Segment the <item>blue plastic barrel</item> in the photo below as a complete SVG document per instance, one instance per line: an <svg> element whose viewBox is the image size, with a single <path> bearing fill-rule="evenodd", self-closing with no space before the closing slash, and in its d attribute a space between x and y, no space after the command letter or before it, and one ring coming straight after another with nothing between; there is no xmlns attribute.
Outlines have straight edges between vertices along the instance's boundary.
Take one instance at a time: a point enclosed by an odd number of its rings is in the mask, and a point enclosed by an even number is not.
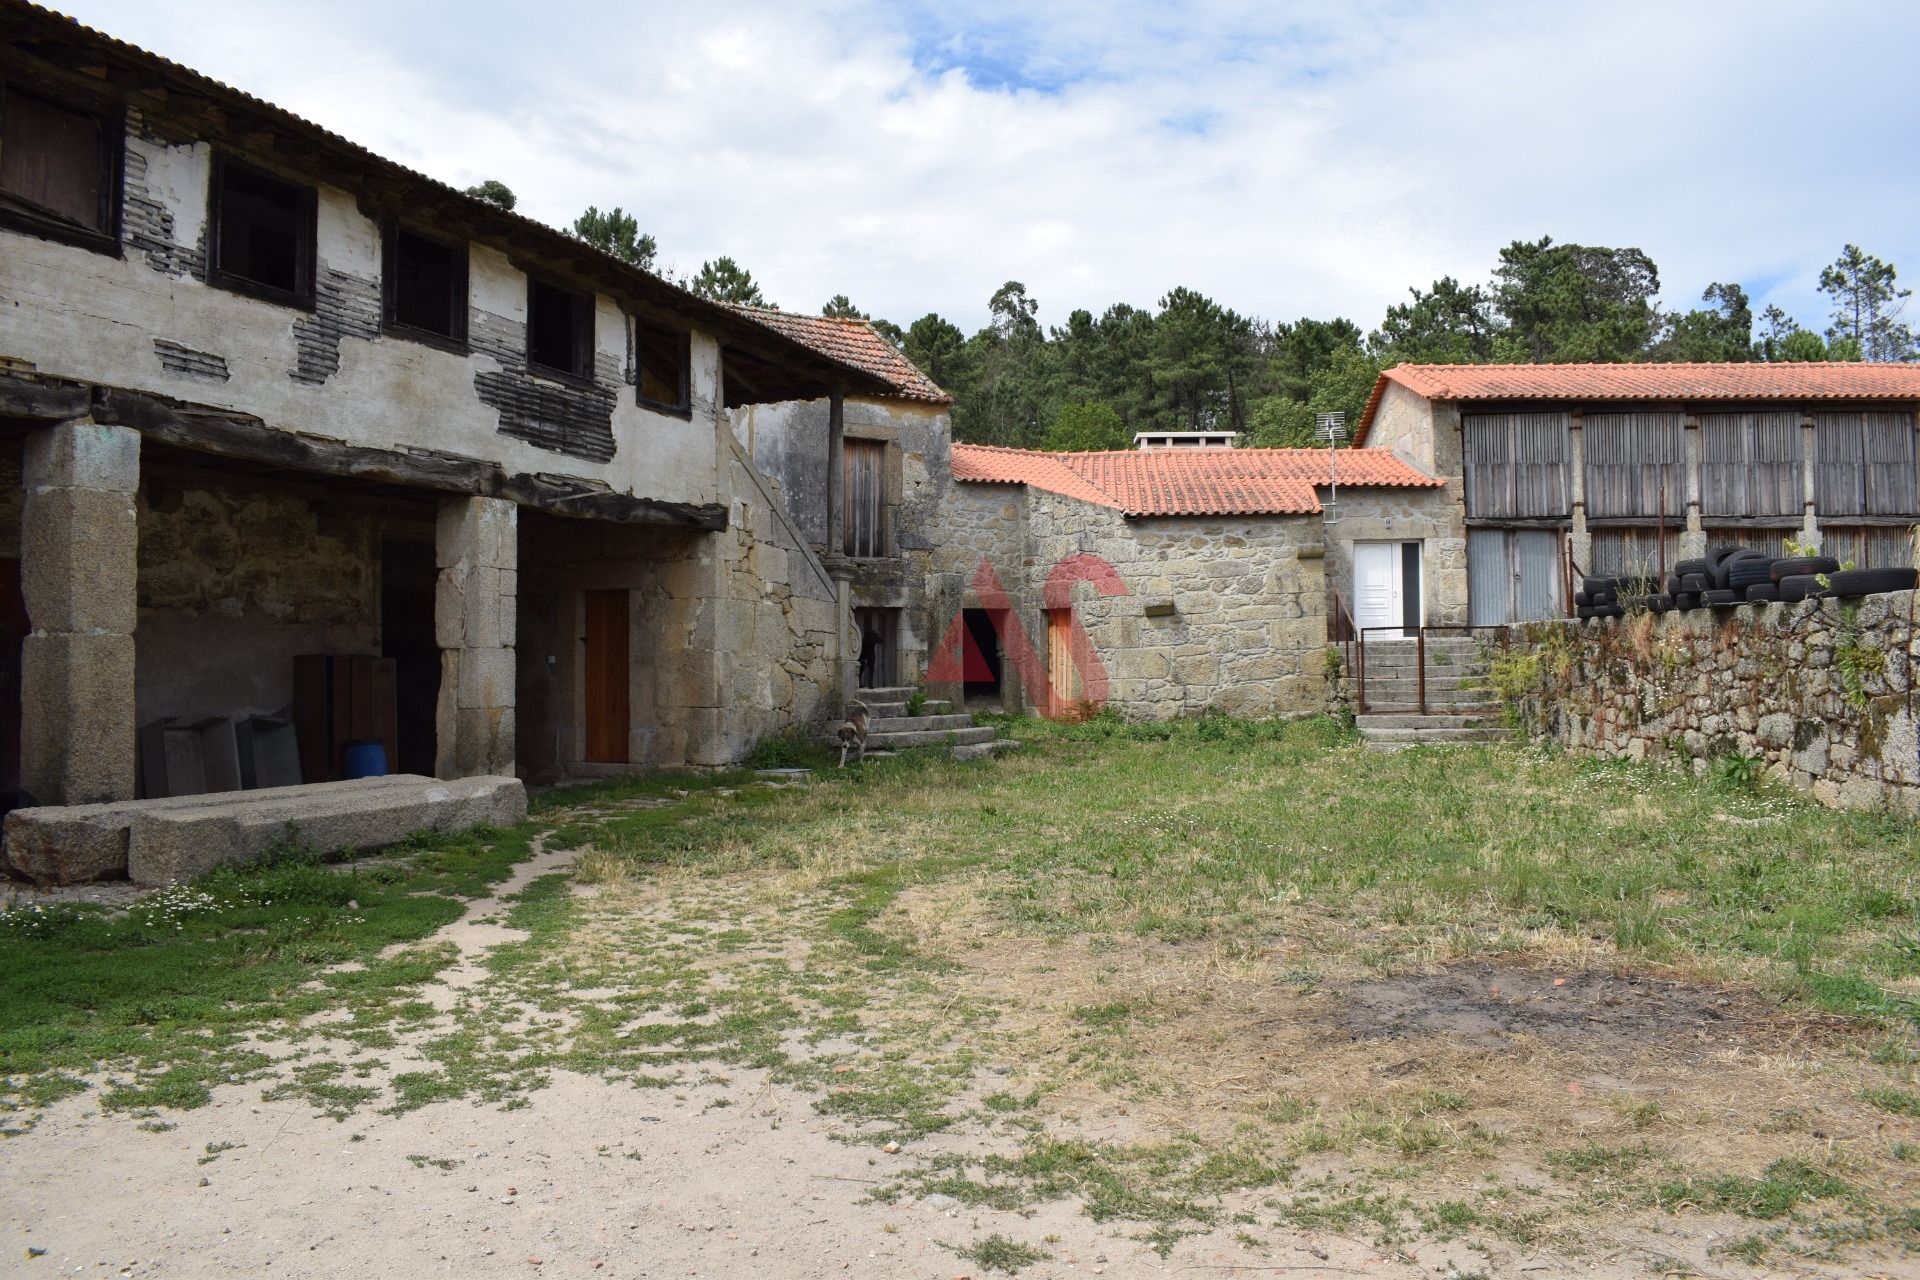
<svg viewBox="0 0 1920 1280"><path fill-rule="evenodd" d="M342 776L345 780L384 776L389 772L383 741L376 739L359 739L346 742L343 748L343 769Z"/></svg>

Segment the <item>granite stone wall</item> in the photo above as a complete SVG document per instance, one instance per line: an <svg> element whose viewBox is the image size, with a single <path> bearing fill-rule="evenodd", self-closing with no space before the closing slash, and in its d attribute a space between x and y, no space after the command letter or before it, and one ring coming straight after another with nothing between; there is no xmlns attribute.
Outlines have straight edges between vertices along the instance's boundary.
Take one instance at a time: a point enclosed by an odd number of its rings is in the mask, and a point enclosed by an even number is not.
<svg viewBox="0 0 1920 1280"><path fill-rule="evenodd" d="M1069 596L1106 673L1108 705L1131 719L1164 719L1211 710L1242 716L1295 716L1325 709L1326 586L1319 516L1127 519L1114 510L1043 492L1031 492L1024 621L1044 654L1047 581L1055 566L1072 556L1091 553L1113 565L1126 594L1106 595L1089 582L1072 586Z"/></svg>
<svg viewBox="0 0 1920 1280"><path fill-rule="evenodd" d="M1748 756L1768 778L1796 786L1828 805L1920 813L1920 739L1916 738L1913 674L1917 643L1915 593L1905 591L1846 601L1827 600L1544 624L1510 630L1511 645L1494 667L1503 698L1527 731L1578 751L1611 758L1669 759L1704 773L1718 756Z"/></svg>

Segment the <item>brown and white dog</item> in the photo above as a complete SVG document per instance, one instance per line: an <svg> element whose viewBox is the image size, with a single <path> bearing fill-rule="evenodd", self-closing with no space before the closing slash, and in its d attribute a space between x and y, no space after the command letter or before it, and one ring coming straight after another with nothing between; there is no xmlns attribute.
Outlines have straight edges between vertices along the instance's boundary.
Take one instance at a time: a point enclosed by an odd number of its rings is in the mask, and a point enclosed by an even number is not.
<svg viewBox="0 0 1920 1280"><path fill-rule="evenodd" d="M868 731L868 710L864 703L857 700L850 700L847 705L849 714L836 731L841 745L840 767L844 768L850 750L855 753L856 762L863 761Z"/></svg>

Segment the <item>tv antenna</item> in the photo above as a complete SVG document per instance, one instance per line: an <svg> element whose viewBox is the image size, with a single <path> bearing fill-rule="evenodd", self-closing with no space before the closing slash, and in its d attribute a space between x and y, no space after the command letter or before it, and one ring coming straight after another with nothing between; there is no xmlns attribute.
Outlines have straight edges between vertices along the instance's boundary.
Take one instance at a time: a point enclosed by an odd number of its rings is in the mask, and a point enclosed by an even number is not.
<svg viewBox="0 0 1920 1280"><path fill-rule="evenodd" d="M1348 437L1344 411L1328 411L1315 413L1315 437L1328 445L1330 457L1330 494L1324 522L1329 524L1337 522L1337 464L1338 448Z"/></svg>

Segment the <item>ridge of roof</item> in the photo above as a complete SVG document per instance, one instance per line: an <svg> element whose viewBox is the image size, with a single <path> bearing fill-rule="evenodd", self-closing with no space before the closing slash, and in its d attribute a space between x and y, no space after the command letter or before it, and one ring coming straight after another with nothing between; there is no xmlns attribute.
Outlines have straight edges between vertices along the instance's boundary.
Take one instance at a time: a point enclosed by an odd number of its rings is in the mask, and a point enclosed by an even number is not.
<svg viewBox="0 0 1920 1280"><path fill-rule="evenodd" d="M592 261L596 267L625 276L630 285L665 299L658 305L707 322L722 333L744 322L755 338L837 364L856 377L875 378L870 370L846 364L751 316L695 294L685 288L550 225L468 194L464 190L395 161L292 111L83 22L73 16L29 0L0 0L0 21L9 17L61 28L97 46L189 82L203 92L238 103L295 133L303 134L355 162L431 188L436 196L454 201L481 223L499 226L501 238L537 236L549 253Z"/></svg>
<svg viewBox="0 0 1920 1280"><path fill-rule="evenodd" d="M1121 450L1063 453L958 443L952 447L952 471L956 480L977 483L1018 483L1115 509L1128 516L1317 514L1323 510L1316 489L1334 480L1334 467L1326 449L1300 448ZM1358 487L1440 487L1445 482L1424 474L1383 449L1343 449L1339 451L1338 482Z"/></svg>
<svg viewBox="0 0 1920 1280"><path fill-rule="evenodd" d="M1396 383L1430 400L1562 399L1592 401L1766 401L1771 400L1920 401L1920 365L1879 362L1701 362L1645 363L1568 362L1545 364L1401 364L1382 371L1377 377L1355 433L1355 444L1364 444L1389 383Z"/></svg>

